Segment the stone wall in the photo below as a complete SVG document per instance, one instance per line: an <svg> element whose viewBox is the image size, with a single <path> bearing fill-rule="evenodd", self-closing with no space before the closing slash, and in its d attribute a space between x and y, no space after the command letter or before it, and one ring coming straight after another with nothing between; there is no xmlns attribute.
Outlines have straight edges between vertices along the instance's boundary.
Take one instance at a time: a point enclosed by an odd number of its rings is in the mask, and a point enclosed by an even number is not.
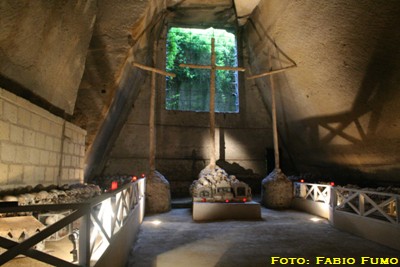
<svg viewBox="0 0 400 267"><path fill-rule="evenodd" d="M83 74L87 51L91 37L97 9L97 0L65 1L49 1L45 0L31 1L6 1L0 2L0 77L15 82L69 114L73 113L79 85ZM3 87L9 90L14 88Z"/></svg>
<svg viewBox="0 0 400 267"><path fill-rule="evenodd" d="M259 191L261 186L261 179L267 174L266 163L266 149L272 148L272 135L270 115L267 111L257 88L245 80L243 74L239 74L240 78L239 98L240 112L236 114L232 113L216 113L216 153L217 163L229 173L236 175L238 179L249 183L255 191ZM156 169L163 174L170 184L173 196L183 196L189 194L189 187L193 180L197 179L199 173L209 162L209 113L205 112L173 111L165 109L165 77L157 75L156 126L157 145L156 154ZM122 173L135 174L148 172L149 138L148 120L149 120L150 79L146 79L146 83L142 85L141 90L128 118L117 139L112 150L105 169L106 174ZM157 67L164 70L165 54L165 43L162 37L158 48Z"/></svg>
<svg viewBox="0 0 400 267"><path fill-rule="evenodd" d="M85 141L86 131L60 118L53 115L47 111L34 105L28 101L0 88L0 186L3 188L13 188L18 186L35 185L40 183L44 185L53 184L63 184L83 181L83 169L85 150Z"/></svg>
<svg viewBox="0 0 400 267"><path fill-rule="evenodd" d="M103 70L107 69L116 80L108 81L112 86L99 91L104 84L98 85L96 80L91 80L90 84L86 84L84 75L79 92L79 100L77 104L77 113L82 112L83 118L87 118L87 142L88 146L86 159L85 180L90 182L93 177L102 174L109 154L131 110L143 85L147 73L131 65L133 61L150 66L152 50L156 32L158 32L165 13L162 8L162 2L157 0L150 0L144 1L136 0L127 5L126 1L120 0L118 4L110 0L105 0L101 9L105 8L104 12L108 15L96 22L97 27L104 28L105 32L96 32L91 43L91 48L96 56L96 70L88 77L104 77ZM113 42L118 47L112 54L108 55ZM95 47L104 42L111 42L101 49ZM113 35L120 36L114 40L104 37ZM77 125L81 125L79 116L75 116ZM124 23L127 17L133 25ZM88 60L87 73L92 67ZM103 94L102 101L98 102L99 94ZM106 59L112 59L108 64ZM128 36L127 40L121 36ZM83 88L84 83L89 86ZM118 18L111 23L114 18ZM108 69L111 65L115 66Z"/></svg>
<svg viewBox="0 0 400 267"><path fill-rule="evenodd" d="M278 74L274 75L276 94L277 111L281 148L288 151L294 163L294 171L301 173L312 173L326 179L339 179L345 182L362 183L366 181L377 183L388 183L399 182L400 172L400 138L400 122L399 118L400 82L400 36L398 31L400 6L399 1L350 1L270 0L261 2L253 13L245 31L249 54L251 71L257 73L273 69L278 69L293 65L289 58L297 63L297 67ZM266 77L255 81L266 103L270 103L270 80Z"/></svg>

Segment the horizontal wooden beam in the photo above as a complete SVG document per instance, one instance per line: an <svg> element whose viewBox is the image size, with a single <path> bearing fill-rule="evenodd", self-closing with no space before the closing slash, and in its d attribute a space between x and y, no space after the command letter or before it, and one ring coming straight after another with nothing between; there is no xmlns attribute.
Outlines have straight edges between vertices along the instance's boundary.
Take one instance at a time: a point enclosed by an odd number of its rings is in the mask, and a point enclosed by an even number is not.
<svg viewBox="0 0 400 267"><path fill-rule="evenodd" d="M155 68L144 65L134 62L132 62L132 65L141 69L142 69L153 72L166 76L176 77L176 74L168 72Z"/></svg>
<svg viewBox="0 0 400 267"><path fill-rule="evenodd" d="M297 65L293 65L291 66L276 70L272 70L267 72L262 73L251 76L246 77L247 80L249 80L263 77L282 72L292 68L297 67Z"/></svg>
<svg viewBox="0 0 400 267"><path fill-rule="evenodd" d="M187 64L180 64L179 67L185 67L197 69L211 69L211 65L205 65ZM218 70L236 71L245 71L245 68L239 67L220 66L215 66L215 69Z"/></svg>

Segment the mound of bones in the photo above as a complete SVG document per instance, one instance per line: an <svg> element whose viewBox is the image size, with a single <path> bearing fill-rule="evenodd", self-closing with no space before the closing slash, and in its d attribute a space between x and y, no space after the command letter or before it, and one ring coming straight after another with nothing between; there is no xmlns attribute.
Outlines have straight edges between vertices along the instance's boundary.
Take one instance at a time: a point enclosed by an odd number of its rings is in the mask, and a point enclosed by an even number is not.
<svg viewBox="0 0 400 267"><path fill-rule="evenodd" d="M190 187L190 192L192 196L194 201L200 201L217 202L222 201L226 202L233 201L237 201L244 202L251 201L251 188L245 183L238 180L235 175L228 175L227 172L218 166L213 169L207 167L200 172L197 180L193 181L192 185Z"/></svg>

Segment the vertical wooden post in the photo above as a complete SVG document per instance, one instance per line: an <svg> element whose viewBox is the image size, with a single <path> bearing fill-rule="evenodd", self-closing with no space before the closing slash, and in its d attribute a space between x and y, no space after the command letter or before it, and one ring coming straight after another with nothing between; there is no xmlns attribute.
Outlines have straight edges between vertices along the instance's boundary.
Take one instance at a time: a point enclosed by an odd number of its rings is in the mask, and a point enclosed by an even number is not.
<svg viewBox="0 0 400 267"><path fill-rule="evenodd" d="M211 60L210 81L210 109L209 107L210 113L210 145L211 143L210 152L210 163L209 165L210 169L215 169L216 162L216 158L215 153L216 153L215 142L215 76L216 66L215 45L215 40L213 37L211 40Z"/></svg>
<svg viewBox="0 0 400 267"><path fill-rule="evenodd" d="M275 91L274 81L273 79L273 75L270 75L271 94L272 102L272 112L273 132L273 141L274 145L275 163L275 168L277 171L280 170L279 150L278 139L277 125L276 110Z"/></svg>
<svg viewBox="0 0 400 267"><path fill-rule="evenodd" d="M265 73L252 76L246 79L254 79L270 75L271 99L272 105L271 110L273 133L274 156L275 158L275 169L266 177L262 181L262 202L266 207L273 208L277 208L281 209L290 207L293 195L292 187L293 183L284 175L280 169L279 149L278 142L277 120L276 111L275 91L274 80L271 74L277 73L277 70L273 71L272 68L272 55L270 54L269 58L269 62L271 66L271 70ZM310 195L315 199L315 188L313 188L314 192L314 195Z"/></svg>
<svg viewBox="0 0 400 267"><path fill-rule="evenodd" d="M255 75L247 77L248 80L260 78L266 76L270 76L271 95L272 103L272 108L271 106L272 112L273 134L274 153L275 159L275 170L280 171L279 147L278 142L277 120L276 113L275 88L273 78L273 74L279 73L291 68L296 67L298 66L295 63L294 65L284 68L277 70L272 70L272 67L270 71ZM271 62L271 54L269 57L269 62Z"/></svg>
<svg viewBox="0 0 400 267"><path fill-rule="evenodd" d="M300 197L304 199L305 199L305 198L307 194L307 185L303 183L298 183L298 184L300 187Z"/></svg>
<svg viewBox="0 0 400 267"><path fill-rule="evenodd" d="M360 216L364 216L365 210L365 198L364 193L360 192L359 192L359 214ZM350 204L350 201L349 202Z"/></svg>
<svg viewBox="0 0 400 267"><path fill-rule="evenodd" d="M240 67L220 66L216 66L215 42L215 38L211 38L211 65L182 64L178 65L181 67L185 67L199 69L210 69L210 98L209 103L210 109L209 113L210 125L210 163L207 167L211 169L215 169L216 164L215 131L215 82L216 70L242 71L245 71L245 69Z"/></svg>
<svg viewBox="0 0 400 267"><path fill-rule="evenodd" d="M156 90L155 88L156 84L156 76L155 72L151 72L151 80L150 101L149 122L149 173L150 179L154 176L155 168L156 143L155 121L155 112ZM156 58L156 44L154 44L153 51L153 60L155 66Z"/></svg>
<svg viewBox="0 0 400 267"><path fill-rule="evenodd" d="M149 67L132 61L132 65L141 69L152 72L151 80L150 99L149 122L149 180L153 177L155 169L156 142L155 114L156 90L156 73L166 76L176 77L175 73L169 73L162 70L157 69L153 67ZM156 42L153 47L153 59L154 65L156 65L157 47Z"/></svg>
<svg viewBox="0 0 400 267"><path fill-rule="evenodd" d="M333 186L328 186L326 189L326 200L325 198L324 202L329 205L330 204L331 196L331 192L332 192L330 188Z"/></svg>
<svg viewBox="0 0 400 267"><path fill-rule="evenodd" d="M396 213L396 219L398 224L400 224L400 197L396 197L395 199Z"/></svg>

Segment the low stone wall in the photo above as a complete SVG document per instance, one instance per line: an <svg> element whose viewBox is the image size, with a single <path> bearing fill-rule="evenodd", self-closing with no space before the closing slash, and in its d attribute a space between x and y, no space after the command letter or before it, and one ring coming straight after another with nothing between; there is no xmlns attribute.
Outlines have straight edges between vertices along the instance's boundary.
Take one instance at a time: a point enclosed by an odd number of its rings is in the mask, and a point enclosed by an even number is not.
<svg viewBox="0 0 400 267"><path fill-rule="evenodd" d="M20 186L43 184L63 184L83 181L83 170L85 151L85 143L86 131L68 122L33 104L28 101L0 88L0 186L3 188L12 188Z"/></svg>
<svg viewBox="0 0 400 267"><path fill-rule="evenodd" d="M382 221L369 218L362 217L357 215L346 212L336 211L330 208L330 216L329 220L332 226L340 230L348 232L361 237L381 244L392 248L400 251L400 224L392 224Z"/></svg>
<svg viewBox="0 0 400 267"><path fill-rule="evenodd" d="M384 216L379 220L379 213L374 216L368 217L363 213L373 213L370 211L378 211L382 212L390 201L394 201L394 207L398 206L398 195L387 193L385 198L385 193L351 188L340 187L341 193L336 192L340 189L320 184L315 184L295 183L295 195L290 206L294 209L301 210L327 219L333 227L381 244L395 249L400 250L400 230L399 217L394 217ZM342 204L359 198L359 196L354 197L358 192L362 198L368 198L368 200L352 204L354 209L346 210L339 210L344 207L340 205L337 199L338 193L341 198ZM372 202L374 198L370 198L371 195L380 196L377 202ZM329 189L330 194L324 190ZM346 191L352 192L346 195ZM328 198L323 201L324 196ZM358 212L354 210L360 208Z"/></svg>
<svg viewBox="0 0 400 267"><path fill-rule="evenodd" d="M322 217L326 219L329 219L329 204L324 203L320 202L316 202L299 198L293 198L292 202L291 203L291 208L298 210L299 210L312 214Z"/></svg>

